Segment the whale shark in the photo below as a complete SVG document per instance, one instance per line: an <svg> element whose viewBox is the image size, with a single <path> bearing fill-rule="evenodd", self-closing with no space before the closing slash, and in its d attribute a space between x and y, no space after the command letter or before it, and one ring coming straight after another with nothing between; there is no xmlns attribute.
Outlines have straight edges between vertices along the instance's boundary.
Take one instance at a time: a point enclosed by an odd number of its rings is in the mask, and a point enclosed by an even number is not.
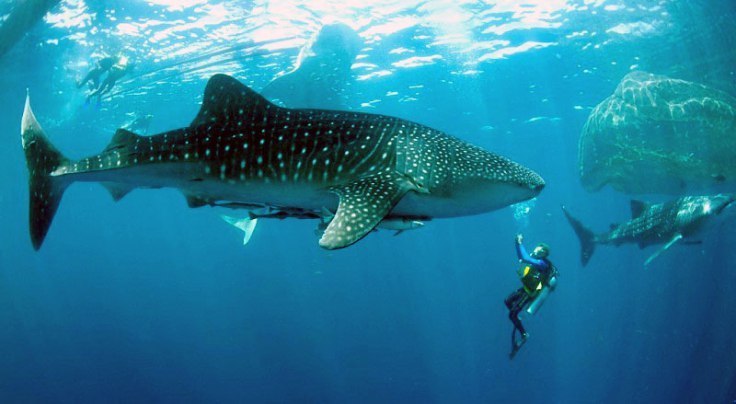
<svg viewBox="0 0 736 404"><path fill-rule="evenodd" d="M31 30L38 21L42 20L45 15L61 1L59 0L19 0L11 2L5 2L12 6L12 10L0 23L0 59L27 33Z"/></svg>
<svg viewBox="0 0 736 404"><path fill-rule="evenodd" d="M73 182L100 182L118 200L135 188L177 188L184 194L190 207L216 206L252 210L267 207L288 217L319 218L324 208L335 213L318 242L321 247L331 250L346 247L363 238L385 219L421 220L480 214L535 197L544 188L545 182L536 172L508 159L421 124L390 116L353 112L279 107L230 76L219 74L211 77L207 83L199 112L189 126L149 136L141 136L124 129L118 129L102 153L77 160L70 160L51 144L33 113L28 94L21 123L21 138L29 172L30 233L33 246L37 251L44 241L65 190Z"/></svg>
<svg viewBox="0 0 736 404"><path fill-rule="evenodd" d="M579 239L581 247L581 262L583 266L587 265L595 250L595 244L608 244L616 246L627 243L635 243L641 248L658 244L664 245L646 260L645 265L648 265L662 253L678 242L689 243L699 243L698 239L704 232L708 224L714 217L719 215L736 200L736 194L720 194L708 196L686 196L665 203L651 204L637 200L631 200L632 220L616 225L612 225L610 231L602 234L595 234L569 213L563 205L563 212Z"/></svg>
<svg viewBox="0 0 736 404"><path fill-rule="evenodd" d="M300 51L293 69L275 78L262 89L261 95L270 100L279 102L288 107L295 108L310 108L343 109L346 99L345 95L346 89L354 82L351 67L363 46L363 42L358 33L348 26L341 23L333 23L322 26L319 30Z"/></svg>
<svg viewBox="0 0 736 404"><path fill-rule="evenodd" d="M578 152L579 176L585 191L595 192L608 185L617 191L632 195L656 194L680 196L701 194L701 192L731 192L736 184L736 165L732 164L736 156L736 98L719 90L701 84L636 70L629 73L623 78L612 94L591 110L580 135Z"/></svg>

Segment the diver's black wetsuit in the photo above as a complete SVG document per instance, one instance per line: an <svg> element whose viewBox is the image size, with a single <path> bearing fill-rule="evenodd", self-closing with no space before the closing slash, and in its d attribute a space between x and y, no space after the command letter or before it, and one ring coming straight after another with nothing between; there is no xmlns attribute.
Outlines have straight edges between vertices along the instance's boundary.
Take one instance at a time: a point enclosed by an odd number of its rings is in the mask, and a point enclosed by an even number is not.
<svg viewBox="0 0 736 404"><path fill-rule="evenodd" d="M78 88L80 88L86 84L91 81L92 85L91 89L95 90L99 88L100 83L100 79L101 75L109 70L116 62L118 58L112 57L108 57L101 59L97 62L95 67L87 73L87 74L77 85Z"/></svg>
<svg viewBox="0 0 736 404"><path fill-rule="evenodd" d="M109 69L108 74L105 79L98 88L87 97L87 101L88 103L91 97L97 96L97 103L99 104L101 100L102 95L111 91L115 84L117 80L127 74L130 69L130 65L120 66L121 65L116 65Z"/></svg>
<svg viewBox="0 0 736 404"><path fill-rule="evenodd" d="M531 300L529 296L526 292L523 287L511 293L504 302L509 311L509 318L512 322L516 330L518 330L522 335L527 333L526 332L518 316L519 314L529 302Z"/></svg>

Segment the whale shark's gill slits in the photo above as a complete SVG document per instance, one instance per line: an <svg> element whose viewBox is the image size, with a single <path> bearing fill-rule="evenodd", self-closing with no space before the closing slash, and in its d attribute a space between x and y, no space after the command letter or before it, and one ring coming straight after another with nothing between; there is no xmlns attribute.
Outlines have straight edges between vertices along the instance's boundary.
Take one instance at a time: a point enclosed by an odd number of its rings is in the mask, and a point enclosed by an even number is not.
<svg viewBox="0 0 736 404"><path fill-rule="evenodd" d="M334 168L336 179L344 178L350 167L354 167L362 155L359 148L362 141L372 133L370 126L372 126L372 120L361 119L359 115L355 114L351 114L345 124L345 131L340 135L341 141L341 147L334 150L335 167Z"/></svg>
<svg viewBox="0 0 736 404"><path fill-rule="evenodd" d="M393 137L392 126L392 122L387 119L375 120L374 127L368 135L364 136L358 149L361 159L351 168L351 174L358 172L374 172L377 168L377 159L381 158L383 154L379 154L379 150L384 150L387 154L388 150L384 146L384 142L386 138Z"/></svg>

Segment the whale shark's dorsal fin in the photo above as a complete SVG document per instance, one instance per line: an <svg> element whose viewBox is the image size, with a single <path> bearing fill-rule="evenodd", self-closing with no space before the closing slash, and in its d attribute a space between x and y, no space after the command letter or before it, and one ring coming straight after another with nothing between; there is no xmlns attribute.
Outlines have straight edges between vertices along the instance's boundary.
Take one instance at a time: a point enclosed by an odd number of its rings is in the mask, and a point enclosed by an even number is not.
<svg viewBox="0 0 736 404"><path fill-rule="evenodd" d="M631 200L631 214L632 218L634 218L638 217L651 206L646 202L638 200Z"/></svg>
<svg viewBox="0 0 736 404"><path fill-rule="evenodd" d="M222 125L232 122L254 122L275 111L279 108L254 91L230 76L222 74L218 74L211 77L206 86L200 111L189 126L194 127L205 125Z"/></svg>

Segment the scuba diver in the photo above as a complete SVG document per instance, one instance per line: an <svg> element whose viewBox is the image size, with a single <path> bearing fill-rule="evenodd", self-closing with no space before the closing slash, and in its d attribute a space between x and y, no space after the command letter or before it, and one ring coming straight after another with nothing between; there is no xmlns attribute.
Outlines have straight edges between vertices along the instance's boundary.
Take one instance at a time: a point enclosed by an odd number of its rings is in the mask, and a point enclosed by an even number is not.
<svg viewBox="0 0 736 404"><path fill-rule="evenodd" d="M101 104L101 97L112 90L117 80L121 78L132 70L133 64L128 61L127 57L121 56L118 60L109 70L107 75L104 80L97 89L88 95L86 102L89 103L89 101L92 97L97 96L97 104Z"/></svg>
<svg viewBox="0 0 736 404"><path fill-rule="evenodd" d="M117 62L118 58L113 56L109 56L101 59L97 61L94 68L88 72L86 76L81 80L77 84L77 88L82 88L85 84L90 83L90 90L95 90L99 88L100 82L100 78L103 74L111 69Z"/></svg>
<svg viewBox="0 0 736 404"><path fill-rule="evenodd" d="M520 262L525 264L518 272L523 286L509 295L504 302L509 311L509 317L514 326L512 333L512 350L510 355L512 359L521 347L525 343L529 336L519 318L520 312L525 309L530 314L534 314L542 304L551 290L555 289L558 272L555 267L548 258L549 252L549 245L541 243L535 247L531 254L528 254L522 243L524 237L519 233L515 240L516 251ZM521 336L521 340L517 341L516 336L517 330Z"/></svg>

